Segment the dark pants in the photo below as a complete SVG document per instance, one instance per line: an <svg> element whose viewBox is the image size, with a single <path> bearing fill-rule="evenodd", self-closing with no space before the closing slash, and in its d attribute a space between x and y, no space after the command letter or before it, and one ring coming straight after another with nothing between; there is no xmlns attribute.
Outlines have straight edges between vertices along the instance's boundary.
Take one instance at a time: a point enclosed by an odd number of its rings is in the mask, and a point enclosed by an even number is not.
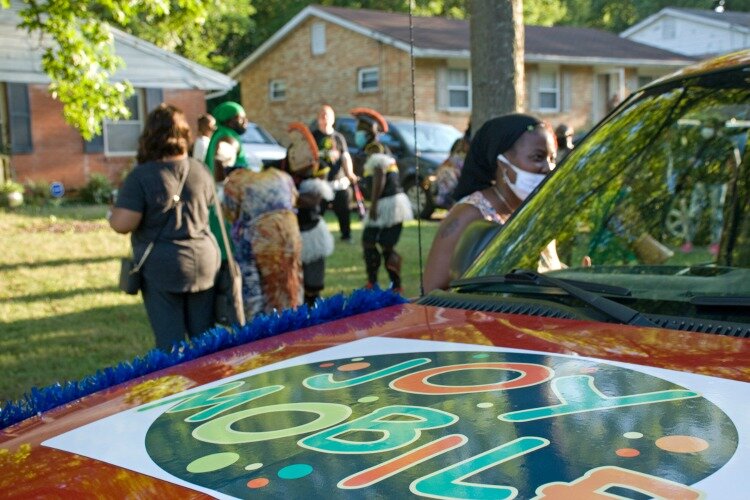
<svg viewBox="0 0 750 500"><path fill-rule="evenodd" d="M174 293L150 288L145 281L142 288L142 294L146 310L156 341L156 347L168 352L174 344L186 339L186 334L190 337L194 337L208 330L214 326L214 289L198 292Z"/></svg>
<svg viewBox="0 0 750 500"><path fill-rule="evenodd" d="M399 241L402 228L402 223L385 228L366 226L363 232L362 241L363 245L365 265L369 284L374 286L377 282L378 276L378 271L381 264L381 251L383 260L393 288L398 289L401 287L400 269L401 265L401 258L394 248Z"/></svg>
<svg viewBox="0 0 750 500"><path fill-rule="evenodd" d="M324 287L325 265L325 258L321 258L303 265L304 295L305 303L310 306L314 305L315 301L319 296Z"/></svg>
<svg viewBox="0 0 750 500"><path fill-rule="evenodd" d="M349 189L344 190L334 191L334 198L332 202L332 208L338 220L342 240L349 240L351 236L350 225L350 218L351 214L349 206L350 200ZM327 202L323 201L321 208L321 215L324 214L327 207Z"/></svg>

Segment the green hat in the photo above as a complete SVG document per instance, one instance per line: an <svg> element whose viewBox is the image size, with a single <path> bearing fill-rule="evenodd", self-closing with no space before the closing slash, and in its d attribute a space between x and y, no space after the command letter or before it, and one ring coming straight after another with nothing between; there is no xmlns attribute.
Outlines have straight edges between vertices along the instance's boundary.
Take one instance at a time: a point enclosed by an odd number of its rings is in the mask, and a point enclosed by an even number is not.
<svg viewBox="0 0 750 500"><path fill-rule="evenodd" d="M211 113L219 123L223 123L228 120L232 118L241 114L245 116L245 111L243 107L239 104L231 101L220 103Z"/></svg>

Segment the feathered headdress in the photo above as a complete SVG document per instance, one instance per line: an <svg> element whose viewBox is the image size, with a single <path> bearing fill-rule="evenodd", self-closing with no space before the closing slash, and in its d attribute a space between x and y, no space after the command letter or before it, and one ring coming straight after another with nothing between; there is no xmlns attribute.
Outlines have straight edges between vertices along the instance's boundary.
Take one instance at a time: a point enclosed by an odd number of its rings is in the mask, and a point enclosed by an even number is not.
<svg viewBox="0 0 750 500"><path fill-rule="evenodd" d="M350 110L350 112L354 117L358 119L362 119L371 123L375 123L379 126L379 131L383 133L388 132L388 125L386 120L381 114L374 110L370 108L364 107L357 107Z"/></svg>
<svg viewBox="0 0 750 500"><path fill-rule="evenodd" d="M288 162L290 171L295 173L303 170L311 166L314 174L318 167L319 153L316 142L306 125L300 122L294 122L289 125L288 131L291 141L288 150Z"/></svg>

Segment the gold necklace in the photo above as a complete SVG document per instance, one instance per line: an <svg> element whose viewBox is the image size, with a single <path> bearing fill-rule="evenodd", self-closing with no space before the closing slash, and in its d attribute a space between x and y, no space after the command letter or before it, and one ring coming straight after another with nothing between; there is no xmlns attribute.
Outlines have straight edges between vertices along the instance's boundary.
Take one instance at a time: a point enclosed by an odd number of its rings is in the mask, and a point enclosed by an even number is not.
<svg viewBox="0 0 750 500"><path fill-rule="evenodd" d="M497 184L493 184L492 188L498 199L509 213L512 213L513 211L500 190Z"/></svg>

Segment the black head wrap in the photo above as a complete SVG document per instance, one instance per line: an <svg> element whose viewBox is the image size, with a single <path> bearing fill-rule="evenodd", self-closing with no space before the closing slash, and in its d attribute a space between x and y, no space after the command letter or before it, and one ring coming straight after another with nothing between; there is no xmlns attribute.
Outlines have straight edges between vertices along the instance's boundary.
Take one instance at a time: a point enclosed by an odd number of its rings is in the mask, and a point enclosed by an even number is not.
<svg viewBox="0 0 750 500"><path fill-rule="evenodd" d="M473 137L470 146L458 183L453 194L453 198L458 200L474 192L491 186L495 182L497 166L497 156L508 151L525 132L530 131L543 124L541 120L525 114L509 114L494 118L484 123Z"/></svg>

